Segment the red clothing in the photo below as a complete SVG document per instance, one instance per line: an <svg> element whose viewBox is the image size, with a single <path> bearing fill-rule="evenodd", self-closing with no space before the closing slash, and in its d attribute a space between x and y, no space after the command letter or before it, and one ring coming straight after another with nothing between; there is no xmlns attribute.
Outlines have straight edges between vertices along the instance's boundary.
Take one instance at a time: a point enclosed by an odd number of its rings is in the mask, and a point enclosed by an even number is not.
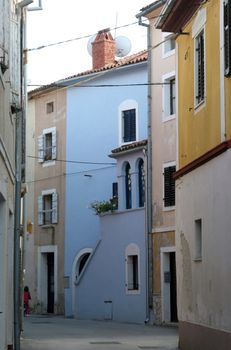
<svg viewBox="0 0 231 350"><path fill-rule="evenodd" d="M29 290L28 292L24 291L24 303L28 303L31 298Z"/></svg>

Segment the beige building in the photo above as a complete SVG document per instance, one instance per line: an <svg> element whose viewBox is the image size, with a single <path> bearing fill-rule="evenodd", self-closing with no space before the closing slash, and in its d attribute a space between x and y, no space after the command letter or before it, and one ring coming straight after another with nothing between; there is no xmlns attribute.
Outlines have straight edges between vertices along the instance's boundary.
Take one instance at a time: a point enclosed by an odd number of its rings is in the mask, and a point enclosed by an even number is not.
<svg viewBox="0 0 231 350"><path fill-rule="evenodd" d="M138 16L142 22L142 17L148 18L149 22L148 34L149 38L150 79L150 122L151 134L149 138L149 146L151 149L152 169L151 167L152 197L151 201L152 209L152 218L151 222L152 230L152 248L153 258L152 267L153 271L152 280L154 323L159 324L164 323L177 322L176 280L175 233L175 183L172 176L176 169L176 100L175 77L175 38L169 33L164 33L154 27L163 5L164 1L159 0L142 9Z"/></svg>
<svg viewBox="0 0 231 350"><path fill-rule="evenodd" d="M29 93L29 107L30 123L27 130L27 153L28 157L27 178L28 187L27 210L27 231L25 241L25 284L28 284L31 290L32 298L32 304L35 312L42 313L47 313L64 314L64 231L65 201L65 162L60 161L65 159L66 146L66 92L62 89L50 88L45 91L39 89L34 92Z"/></svg>

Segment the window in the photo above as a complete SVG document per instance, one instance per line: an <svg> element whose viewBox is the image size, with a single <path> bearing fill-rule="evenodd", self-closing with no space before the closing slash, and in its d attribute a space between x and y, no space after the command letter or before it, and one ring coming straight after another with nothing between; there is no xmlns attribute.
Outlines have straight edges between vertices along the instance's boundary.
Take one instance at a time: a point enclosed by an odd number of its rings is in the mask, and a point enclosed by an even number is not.
<svg viewBox="0 0 231 350"><path fill-rule="evenodd" d="M113 183L112 184L112 198L111 202L112 202L115 209L118 209L118 184L119 183L115 182Z"/></svg>
<svg viewBox="0 0 231 350"><path fill-rule="evenodd" d="M50 102L46 104L46 110L47 114L49 114L53 112L54 110L54 102Z"/></svg>
<svg viewBox="0 0 231 350"><path fill-rule="evenodd" d="M224 72L227 77L231 75L231 42L230 44L231 36L231 1L229 0L224 0L224 58L225 72Z"/></svg>
<svg viewBox="0 0 231 350"><path fill-rule="evenodd" d="M143 207L144 206L145 196L145 178L144 167L144 163L143 159L140 159L138 165L138 184L139 202L139 207Z"/></svg>
<svg viewBox="0 0 231 350"><path fill-rule="evenodd" d="M123 142L128 142L135 141L136 139L136 110L134 109L129 109L131 110L126 110L122 111L122 115L123 133Z"/></svg>
<svg viewBox="0 0 231 350"><path fill-rule="evenodd" d="M163 42L164 40L163 47L163 57L167 57L173 54L174 54L175 50L175 37L172 33L166 32L167 33L163 33Z"/></svg>
<svg viewBox="0 0 231 350"><path fill-rule="evenodd" d="M128 278L128 283L127 287L128 291L134 290L138 290L139 289L138 272L138 255L129 255L128 257L127 255L127 260Z"/></svg>
<svg viewBox="0 0 231 350"><path fill-rule="evenodd" d="M49 190L47 191L43 191L41 196L38 197L38 224L41 225L47 225L54 224L58 222L57 218L58 204L57 194L55 190Z"/></svg>
<svg viewBox="0 0 231 350"><path fill-rule="evenodd" d="M197 219L196 221L195 219L195 260L202 260L202 221L201 219Z"/></svg>
<svg viewBox="0 0 231 350"><path fill-rule="evenodd" d="M162 78L163 84L164 82L163 89L163 115L165 120L167 120L171 119L175 116L176 110L176 96L175 77L175 72L170 72L172 73L165 74Z"/></svg>
<svg viewBox="0 0 231 350"><path fill-rule="evenodd" d="M140 251L139 247L135 244L134 243L130 243L126 248L125 258L126 266L126 283L125 281L126 286L126 290L127 294L135 294L140 293L140 265L139 267L140 261Z"/></svg>
<svg viewBox="0 0 231 350"><path fill-rule="evenodd" d="M196 107L198 105L204 101L205 93L205 52L204 41L205 43L204 36L204 30L202 30L195 38L195 103Z"/></svg>
<svg viewBox="0 0 231 350"><path fill-rule="evenodd" d="M48 162L56 159L56 128L51 128L49 129L45 129L43 130L43 134L38 137L38 162L42 163L44 162Z"/></svg>
<svg viewBox="0 0 231 350"><path fill-rule="evenodd" d="M126 205L126 209L130 209L132 206L132 188L131 173L131 169L129 163L127 163L125 169L125 187Z"/></svg>
<svg viewBox="0 0 231 350"><path fill-rule="evenodd" d="M170 165L172 166L165 166L164 169L164 207L170 207L175 206L175 181L173 178L173 174L176 170L176 166L174 165Z"/></svg>

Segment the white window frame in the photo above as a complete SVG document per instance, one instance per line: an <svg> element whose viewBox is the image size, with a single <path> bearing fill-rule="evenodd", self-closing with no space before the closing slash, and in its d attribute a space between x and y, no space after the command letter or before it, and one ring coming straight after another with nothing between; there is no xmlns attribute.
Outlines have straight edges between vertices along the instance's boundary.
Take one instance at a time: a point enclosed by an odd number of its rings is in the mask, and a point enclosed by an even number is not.
<svg viewBox="0 0 231 350"><path fill-rule="evenodd" d="M47 190L43 190L38 198L38 225L41 226L51 226L58 223L58 198L57 194L56 189L51 189ZM52 195L52 218L51 223L47 224L44 223L43 216L44 210L43 201L43 197L47 195ZM56 206L54 208L54 204L55 202Z"/></svg>
<svg viewBox="0 0 231 350"><path fill-rule="evenodd" d="M126 294L132 295L141 293L140 277L140 250L137 244L131 243L126 247L125 254L125 286ZM129 279L128 262L128 258L129 256L133 256L136 255L138 260L138 275L137 273L138 281L138 289L128 289Z"/></svg>
<svg viewBox="0 0 231 350"><path fill-rule="evenodd" d="M198 13L193 24L192 29L192 37L194 40L194 109L198 111L199 107L204 107L206 102L206 31L205 26L207 18L207 15L206 8L202 8ZM197 72L198 74L197 59L196 51L197 45L197 40L198 36L202 33L203 30L204 36L204 99L198 103L197 100L196 96L198 95L198 85Z"/></svg>
<svg viewBox="0 0 231 350"><path fill-rule="evenodd" d="M52 128L43 129L42 134L43 135L38 136L38 162L41 163L42 163L43 167L45 167L55 165L55 161L57 157L57 134L56 127L50 127ZM45 138L47 134L51 134L50 133L52 134L52 159L50 160L45 160L44 157L44 152Z"/></svg>
<svg viewBox="0 0 231 350"><path fill-rule="evenodd" d="M175 111L176 109L176 75L175 71L173 71L168 73L167 73L162 76L162 82L167 84L163 84L162 91L162 121L165 122L176 118L176 113L172 114L170 114L170 86L168 83L174 78L175 78Z"/></svg>
<svg viewBox="0 0 231 350"><path fill-rule="evenodd" d="M128 144L136 141L139 139L138 134L139 136L138 119L138 103L134 100L129 99L124 101L119 105L118 110L119 129L119 141L118 139L119 145L121 145ZM132 109L135 109L136 115L136 140L128 142L124 142L123 139L123 111L130 110Z"/></svg>
<svg viewBox="0 0 231 350"><path fill-rule="evenodd" d="M162 35L162 42L163 40L162 49L162 57L165 58L166 58L175 54L175 48L171 50L168 50L166 53L166 50L165 50L167 42L171 39L169 38L174 34L170 32L163 32ZM176 46L176 43L175 44Z"/></svg>
<svg viewBox="0 0 231 350"><path fill-rule="evenodd" d="M163 200L162 205L163 207L163 211L170 211L175 210L175 206L176 205L172 206L165 207L164 202L165 194L164 177L164 169L172 166L176 166L176 161L170 161L172 162L167 162L163 164L162 169L162 186ZM176 188L175 189L176 191Z"/></svg>

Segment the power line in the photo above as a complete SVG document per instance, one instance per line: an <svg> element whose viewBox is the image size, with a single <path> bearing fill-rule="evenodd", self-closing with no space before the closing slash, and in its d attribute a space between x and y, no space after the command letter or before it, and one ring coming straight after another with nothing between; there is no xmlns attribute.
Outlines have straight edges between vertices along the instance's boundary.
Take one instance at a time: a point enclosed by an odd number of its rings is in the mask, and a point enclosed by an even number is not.
<svg viewBox="0 0 231 350"><path fill-rule="evenodd" d="M79 164L83 164L100 165L114 165L115 167L116 163L102 162L98 162L82 161L65 160L61 159L55 159L55 161L69 163ZM29 155L26 156L29 158L38 159L42 159L43 161L43 158Z"/></svg>
<svg viewBox="0 0 231 350"><path fill-rule="evenodd" d="M48 180L64 176L68 176L77 175L83 173L93 172L106 169L113 168L115 167L113 166L105 166L107 167L102 167L98 168L85 170L74 172L68 173L64 173L52 176L47 177L34 180L26 181L27 184L30 184L46 180Z"/></svg>
<svg viewBox="0 0 231 350"><path fill-rule="evenodd" d="M105 84L89 85L85 85L75 86L77 87L81 87L86 88L84 87L91 88L91 87L95 88L100 87L98 88L111 87L120 87L145 86L154 86L165 85L169 85L172 83L168 82L158 82L154 83L140 83L122 84ZM56 87L70 87L70 85L60 84L56 84L54 83ZM45 85L35 84L28 84L27 86L43 87Z"/></svg>

